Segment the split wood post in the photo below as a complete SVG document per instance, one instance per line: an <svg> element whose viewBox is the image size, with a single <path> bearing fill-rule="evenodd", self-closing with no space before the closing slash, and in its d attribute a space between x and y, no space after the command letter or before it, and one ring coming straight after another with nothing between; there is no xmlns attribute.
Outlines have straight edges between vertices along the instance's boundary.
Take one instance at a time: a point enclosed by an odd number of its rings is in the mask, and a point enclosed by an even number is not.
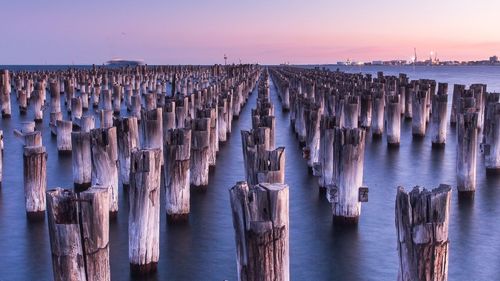
<svg viewBox="0 0 500 281"><path fill-rule="evenodd" d="M166 137L166 133L171 129L175 129L176 128L175 111L175 102L176 101L168 99L170 100L166 100L162 110L163 114L163 119L162 117L163 122L163 126L164 138Z"/></svg>
<svg viewBox="0 0 500 281"><path fill-rule="evenodd" d="M133 151L131 159L131 168L129 198L130 202L129 221L129 253L130 269L133 274L147 274L156 270L159 259L159 247L160 205L161 153L160 149L145 149Z"/></svg>
<svg viewBox="0 0 500 281"><path fill-rule="evenodd" d="M68 154L66 153L71 153L72 148L71 143L71 134L73 126L73 125L71 121L63 120L58 120L56 121L57 131L57 144L58 152L61 153Z"/></svg>
<svg viewBox="0 0 500 281"><path fill-rule="evenodd" d="M374 137L378 137L382 136L384 129L384 115L385 99L385 95L384 91L380 90L379 90L373 94L372 105L372 122L371 126L372 134Z"/></svg>
<svg viewBox="0 0 500 281"><path fill-rule="evenodd" d="M117 135L115 127L105 129L101 128L91 130L90 135L91 133L92 175L92 185L106 186L109 190L109 198L110 202L109 206L110 216L115 217L118 211L118 168Z"/></svg>
<svg viewBox="0 0 500 281"><path fill-rule="evenodd" d="M114 126L116 127L117 135L118 157L121 181L124 188L129 188L130 172L130 164L132 152L140 147L139 132L138 126L138 122L136 117L128 117L126 118L119 118L114 120Z"/></svg>
<svg viewBox="0 0 500 281"><path fill-rule="evenodd" d="M485 138L485 144L483 145L483 149L485 157L485 164L486 170L488 174L496 174L500 173L500 103L495 103L488 106L487 115L488 115L485 121L485 126L484 130Z"/></svg>
<svg viewBox="0 0 500 281"><path fill-rule="evenodd" d="M228 106L227 99L223 97L220 97L218 101L218 116L217 120L218 124L218 137L219 141L223 143L227 141L228 130L228 125L227 123L228 119L227 114L228 116Z"/></svg>
<svg viewBox="0 0 500 281"><path fill-rule="evenodd" d="M82 101L80 97L75 97L71 99L71 116L73 124L76 126L79 124L80 124L80 120L83 114L83 112Z"/></svg>
<svg viewBox="0 0 500 281"><path fill-rule="evenodd" d="M334 184L328 187L327 199L332 205L333 216L334 222L350 224L357 224L361 211L361 203L363 201L363 196L367 188L362 186L363 180L363 168L366 130L357 128L335 128L334 147L333 180Z"/></svg>
<svg viewBox="0 0 500 281"><path fill-rule="evenodd" d="M95 84L93 88L92 86L92 94L91 92L92 104L93 108L98 108L99 103L101 94L101 88L99 84Z"/></svg>
<svg viewBox="0 0 500 281"><path fill-rule="evenodd" d="M320 144L319 163L320 167L316 168L322 172L320 172L319 187L324 188L333 184L333 164L334 160L333 151L333 146L335 131L336 118L332 116L323 116L321 123L321 133Z"/></svg>
<svg viewBox="0 0 500 281"><path fill-rule="evenodd" d="M343 106L344 114L341 116L343 117L341 121L341 127L350 128L356 128L358 127L359 105L359 97L357 96L347 96L344 100L344 108ZM382 115L383 113L383 106L382 108ZM383 116L382 118L382 123L383 121ZM382 126L382 131L383 129L383 124Z"/></svg>
<svg viewBox="0 0 500 281"><path fill-rule="evenodd" d="M405 192L403 187L398 187L395 210L395 223L397 231L399 260L398 281L432 280L441 281L446 281L448 273L449 242L448 235L451 194L451 186L442 184L439 187L430 191L416 187L409 193Z"/></svg>
<svg viewBox="0 0 500 281"><path fill-rule="evenodd" d="M143 139L142 148L148 149L157 148L163 151L163 127L162 112L162 108L157 108L147 111L143 111L142 121L141 124L143 135ZM163 158L163 152L160 156L162 166L164 161Z"/></svg>
<svg viewBox="0 0 500 281"><path fill-rule="evenodd" d="M75 191L79 192L83 191L87 189L91 186L92 175L91 152L91 140L89 132L71 132L72 150L72 163L73 179L74 187Z"/></svg>
<svg viewBox="0 0 500 281"><path fill-rule="evenodd" d="M113 112L114 114L119 116L120 115L121 107L121 102L123 93L122 91L122 87L118 84L114 84L113 87L112 100Z"/></svg>
<svg viewBox="0 0 500 281"><path fill-rule="evenodd" d="M60 95L61 95L60 84L57 78L49 83L50 89L50 98L51 96L50 105L50 112L52 113L61 112Z"/></svg>
<svg viewBox="0 0 500 281"><path fill-rule="evenodd" d="M166 204L167 220L171 222L178 221L187 221L190 210L190 166L191 144L191 128L184 128L182 129L172 129L168 130L165 140L164 153L165 164L164 166L165 174Z"/></svg>
<svg viewBox="0 0 500 281"><path fill-rule="evenodd" d="M113 110L109 110L103 109L104 110L100 110L99 114L100 118L100 127L103 128L109 128L113 126Z"/></svg>
<svg viewBox="0 0 500 281"><path fill-rule="evenodd" d="M242 130L241 133L242 142L243 158L245 170L245 177L247 181L250 185L254 185L258 183L256 165L259 155L263 155L266 151L270 150L270 129L266 127L260 127L250 131L246 131Z"/></svg>
<svg viewBox="0 0 500 281"><path fill-rule="evenodd" d="M464 93L465 91L465 85L455 84L454 83L454 87L452 97L452 102L450 118L450 124L454 126L457 122L459 112L459 103L460 99Z"/></svg>
<svg viewBox="0 0 500 281"><path fill-rule="evenodd" d="M64 281L68 280L77 281L83 281L87 280L85 269L85 263L81 240L80 228L78 215L77 198L74 192L60 188L47 191L47 210L48 224L50 240L54 278L55 281Z"/></svg>
<svg viewBox="0 0 500 281"><path fill-rule="evenodd" d="M387 144L390 146L400 146L401 117L401 104L399 100L399 95L387 95L386 118L386 122Z"/></svg>
<svg viewBox="0 0 500 281"><path fill-rule="evenodd" d="M43 118L43 113L44 97L41 83L37 83L35 86L35 90L33 91L33 95L31 96L31 100L33 105L34 119L35 122L38 123L42 122Z"/></svg>
<svg viewBox="0 0 500 281"><path fill-rule="evenodd" d="M478 133L477 122L478 114L475 110L475 108L468 108L463 113L459 113L457 117L457 146L456 169L457 187L460 196L467 197L473 197L476 187L476 163L477 159Z"/></svg>
<svg viewBox="0 0 500 281"><path fill-rule="evenodd" d="M277 149L270 151L265 151L257 156L256 167L255 169L256 173L257 183L279 183L284 184L285 174L285 147L278 147Z"/></svg>
<svg viewBox="0 0 500 281"><path fill-rule="evenodd" d="M28 103L27 94L25 90L23 89L17 91L18 97L19 109L20 115L25 115L28 109Z"/></svg>
<svg viewBox="0 0 500 281"><path fill-rule="evenodd" d="M428 91L420 90L418 91L412 91L412 110L413 114L412 123L412 133L413 137L424 137L426 132L426 124L427 126L426 114L427 110L426 109L427 105L426 104L427 95L429 94Z"/></svg>
<svg viewBox="0 0 500 281"><path fill-rule="evenodd" d="M95 119L94 115L83 115L80 121L80 131L88 133L89 132L93 129L95 128Z"/></svg>
<svg viewBox="0 0 500 281"><path fill-rule="evenodd" d="M141 106L142 108L141 101L141 96L139 95L133 95L131 98L131 116L133 116L137 118L139 122L141 119Z"/></svg>
<svg viewBox="0 0 500 281"><path fill-rule="evenodd" d="M190 171L191 184L197 187L206 188L208 184L209 174L209 157L210 135L210 118L197 118L193 120L192 125L191 138L192 142L191 147L191 160L190 165L191 173Z"/></svg>
<svg viewBox="0 0 500 281"><path fill-rule="evenodd" d="M113 110L112 99L112 94L110 90L102 90L101 95L102 93L102 109L109 110Z"/></svg>
<svg viewBox="0 0 500 281"><path fill-rule="evenodd" d="M51 130L51 134L53 135L57 135L57 121L59 120L63 120L63 116L61 111L57 112L52 112L50 113L50 117L49 126Z"/></svg>
<svg viewBox="0 0 500 281"><path fill-rule="evenodd" d="M431 140L433 146L441 146L445 145L446 141L447 125L447 110L448 94L439 94L433 96L432 104L431 127Z"/></svg>
<svg viewBox="0 0 500 281"><path fill-rule="evenodd" d="M47 182L47 176L46 172L47 168L47 154L44 146L28 146L24 148L23 161L24 173L23 177L24 183L25 201L27 216L30 219L43 219L45 215L46 203L46 199L45 194Z"/></svg>
<svg viewBox="0 0 500 281"><path fill-rule="evenodd" d="M360 98L360 124L362 128L370 128L372 120L372 96L370 92L363 92Z"/></svg>
<svg viewBox="0 0 500 281"><path fill-rule="evenodd" d="M413 95L412 93L414 89L412 84L407 84L405 88L405 116L404 114L405 119L411 119L413 118L412 103L413 105L412 99L413 101Z"/></svg>
<svg viewBox="0 0 500 281"><path fill-rule="evenodd" d="M306 147L303 149L308 153L304 153L307 155L306 159L309 168L313 171L314 164L319 161L320 137L321 114L320 105L312 104L305 112L307 116L306 129ZM274 133L271 137L272 142L273 141L271 149L275 148L274 147Z"/></svg>
<svg viewBox="0 0 500 281"><path fill-rule="evenodd" d="M85 262L86 275L88 281L107 281L111 280L110 272L109 253L109 191L107 187L99 186L94 186L79 194L79 203L81 232L83 251Z"/></svg>
<svg viewBox="0 0 500 281"><path fill-rule="evenodd" d="M1 112L2 118L10 118L11 116L11 107L10 92L11 94L10 76L9 71L5 69L1 70L0 71L0 92Z"/></svg>
<svg viewBox="0 0 500 281"><path fill-rule="evenodd" d="M249 187L246 182L239 182L229 190L236 246L236 257L238 276L238 280L245 281L261 280L268 281L275 280L286 281L290 280L289 269L289 193L287 184L265 183Z"/></svg>
<svg viewBox="0 0 500 281"><path fill-rule="evenodd" d="M197 115L198 118L210 118L209 139L210 139L209 146L209 159L208 157L209 166L214 167L216 164L216 160L218 148L218 139L217 116L217 109L215 108L208 107L202 110L198 110Z"/></svg>

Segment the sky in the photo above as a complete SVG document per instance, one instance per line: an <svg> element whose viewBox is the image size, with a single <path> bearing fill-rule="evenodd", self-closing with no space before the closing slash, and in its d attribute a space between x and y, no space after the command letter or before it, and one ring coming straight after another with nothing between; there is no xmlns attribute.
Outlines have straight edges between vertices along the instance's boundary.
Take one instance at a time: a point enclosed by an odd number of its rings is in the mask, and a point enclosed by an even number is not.
<svg viewBox="0 0 500 281"><path fill-rule="evenodd" d="M347 60L364 61L398 59L411 59L416 47L419 60L427 59L431 52L437 53L439 60L477 60L500 54L500 0L379 0L375 1L347 0L182 0L175 1L159 0L11 0L0 0L0 64L101 64L112 58L142 59L149 64L208 64L223 63L225 53L229 63L248 63L277 64L281 63L304 64L334 63Z"/></svg>

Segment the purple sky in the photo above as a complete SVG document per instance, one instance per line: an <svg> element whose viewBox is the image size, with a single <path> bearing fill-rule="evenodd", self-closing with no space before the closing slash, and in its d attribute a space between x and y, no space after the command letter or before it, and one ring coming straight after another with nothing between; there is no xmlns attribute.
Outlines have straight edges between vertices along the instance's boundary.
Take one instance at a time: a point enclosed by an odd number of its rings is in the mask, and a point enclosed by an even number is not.
<svg viewBox="0 0 500 281"><path fill-rule="evenodd" d="M340 60L368 61L382 59L408 59L413 56L413 47L417 48L419 59L428 58L431 51L437 52L439 59L485 59L491 55L500 54L500 1L436 0L407 1L385 0L371 1L351 0L347 1L327 0L218 0L202 1L184 0L180 1L78 0L18 0L2 2L0 12L0 64L100 64L112 58L142 59L151 64L204 64L223 63L223 56L227 53L229 62L289 63L334 63Z"/></svg>

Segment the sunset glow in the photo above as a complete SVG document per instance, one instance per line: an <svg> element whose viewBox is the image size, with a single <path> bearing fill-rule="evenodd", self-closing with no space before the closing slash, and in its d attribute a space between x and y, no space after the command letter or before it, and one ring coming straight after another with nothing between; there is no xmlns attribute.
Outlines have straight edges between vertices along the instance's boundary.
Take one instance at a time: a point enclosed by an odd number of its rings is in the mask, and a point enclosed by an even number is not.
<svg viewBox="0 0 500 281"><path fill-rule="evenodd" d="M348 59L360 61L399 59L407 59L413 56L413 48L417 48L419 58L428 58L430 51L435 51L441 60L465 60L484 59L492 55L500 54L500 18L497 13L500 9L500 1L469 1L465 0L423 1L332 1L322 0L232 1L226 0L204 1L44 1L27 0L23 1L8 1L2 4L0 32L3 36L0 51L0 64L80 64L101 63L114 57L143 59L150 64L222 63L224 54L228 54L228 62L284 63L332 63Z"/></svg>

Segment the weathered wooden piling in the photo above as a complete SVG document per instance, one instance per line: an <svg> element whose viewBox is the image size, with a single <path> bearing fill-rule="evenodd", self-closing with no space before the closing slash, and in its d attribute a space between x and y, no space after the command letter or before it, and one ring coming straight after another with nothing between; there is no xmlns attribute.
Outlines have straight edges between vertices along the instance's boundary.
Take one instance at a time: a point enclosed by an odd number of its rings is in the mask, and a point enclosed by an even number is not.
<svg viewBox="0 0 500 281"><path fill-rule="evenodd" d="M88 281L107 281L111 280L110 272L109 253L109 191L107 187L99 186L94 186L78 194L79 200L80 223L83 251L85 258L85 268Z"/></svg>
<svg viewBox="0 0 500 281"><path fill-rule="evenodd" d="M369 93L363 93L360 97L360 126L363 128L370 128L372 121L372 107L373 109L372 102L372 97L371 93L367 92Z"/></svg>
<svg viewBox="0 0 500 281"><path fill-rule="evenodd" d="M118 209L118 158L117 135L115 126L107 129L100 128L91 130L91 155L92 169L91 173L92 177L92 185L106 186L109 190L109 201L110 199L109 210L111 216L116 216Z"/></svg>
<svg viewBox="0 0 500 281"><path fill-rule="evenodd" d="M47 210L48 224L50 240L54 278L55 281L64 281L68 280L83 281L87 280L85 269L84 253L83 253L78 213L77 198L76 194L71 191L58 188L47 191Z"/></svg>
<svg viewBox="0 0 500 281"><path fill-rule="evenodd" d="M373 94L372 103L372 122L371 126L372 134L375 137L379 137L383 134L384 128L384 118L385 98L385 94L383 91L379 90Z"/></svg>
<svg viewBox="0 0 500 281"><path fill-rule="evenodd" d="M483 145L483 149L485 160L485 164L486 170L488 174L496 174L500 173L500 103L494 103L489 105L487 111L487 116L485 120L484 135L485 140Z"/></svg>
<svg viewBox="0 0 500 281"><path fill-rule="evenodd" d="M0 71L0 102L1 102L0 106L2 118L10 118L11 114L11 109L10 92L11 94L10 76L9 71L5 69L1 70Z"/></svg>
<svg viewBox="0 0 500 281"><path fill-rule="evenodd" d="M135 274L147 274L156 271L157 265L159 258L160 195L160 189L161 167L160 157L161 153L160 149L145 149L132 152L131 162L129 200L130 200L129 223L129 259L131 272Z"/></svg>
<svg viewBox="0 0 500 281"><path fill-rule="evenodd" d="M441 146L445 145L446 141L447 125L447 110L448 94L439 94L433 96L432 103L431 128L431 140L433 146Z"/></svg>
<svg viewBox="0 0 500 281"><path fill-rule="evenodd" d="M165 140L164 152L165 166L164 164L165 174L166 204L167 220L171 222L187 220L190 210L190 166L191 144L191 128L185 128L183 129L172 129L168 130Z"/></svg>
<svg viewBox="0 0 500 281"><path fill-rule="evenodd" d="M113 126L113 110L105 110L105 109L99 111L100 128L109 128Z"/></svg>
<svg viewBox="0 0 500 281"><path fill-rule="evenodd" d="M333 146L335 131L336 118L332 116L323 116L321 122L320 152L319 153L319 167L315 169L320 170L320 178L318 182L320 188L325 188L328 186L333 184L333 161L334 163L333 154Z"/></svg>
<svg viewBox="0 0 500 281"><path fill-rule="evenodd" d="M84 115L80 120L80 126L79 124L80 130L80 131L85 132L91 132L89 131L95 128L95 119L94 115Z"/></svg>
<svg viewBox="0 0 500 281"><path fill-rule="evenodd" d="M192 142L191 147L191 158L190 165L191 173L190 171L191 184L197 187L206 188L208 184L209 170L209 157L210 135L210 118L197 118L193 120L192 125L191 138Z"/></svg>
<svg viewBox="0 0 500 281"><path fill-rule="evenodd" d="M426 132L427 118L427 106L426 101L429 93L423 90L417 91L412 91L412 110L413 114L412 121L412 135L415 137L424 137Z"/></svg>
<svg viewBox="0 0 500 281"><path fill-rule="evenodd" d="M398 243L399 262L398 281L404 281L427 280L447 281L448 269L449 245L448 233L451 193L451 187L443 184L437 188L430 191L416 187L409 193L405 192L403 187L399 187L397 192L395 212Z"/></svg>
<svg viewBox="0 0 500 281"><path fill-rule="evenodd" d="M362 186L363 180L363 169L365 141L365 130L357 128L335 128L334 144L333 151L334 155L333 170L333 185L327 187L328 191L327 198L332 205L333 216L334 222L343 223L357 223L361 212L361 201L366 201L362 198L367 192L367 188Z"/></svg>
<svg viewBox="0 0 500 281"><path fill-rule="evenodd" d="M61 153L71 153L72 148L71 143L71 134L73 126L73 125L71 121L62 120L58 120L56 121L57 131L57 144L58 152Z"/></svg>
<svg viewBox="0 0 500 281"><path fill-rule="evenodd" d="M234 229L235 233L238 280L244 281L257 280L282 280L286 281L290 279L289 270L289 193L287 184L271 184L265 183L249 187L246 182L239 182L229 190Z"/></svg>
<svg viewBox="0 0 500 281"><path fill-rule="evenodd" d="M465 85L455 84L454 83L454 87L452 97L452 102L450 118L450 123L451 125L455 125L457 121L459 112L459 101L465 91Z"/></svg>
<svg viewBox="0 0 500 281"><path fill-rule="evenodd" d="M91 152L91 140L89 132L71 132L72 152L72 167L74 188L78 193L87 189L91 186L92 175Z"/></svg>
<svg viewBox="0 0 500 281"><path fill-rule="evenodd" d="M59 81L55 80L54 80L50 82L50 88L49 88L51 100L50 101L50 112L52 113L61 112L60 96L61 94L60 85Z"/></svg>
<svg viewBox="0 0 500 281"><path fill-rule="evenodd" d="M143 138L142 147L147 149L152 148L157 148L163 151L163 127L162 112L162 108L157 108L147 111L143 111L142 116L141 126L143 134ZM161 153L160 158L163 166L163 153Z"/></svg>
<svg viewBox="0 0 500 281"><path fill-rule="evenodd" d="M45 215L46 201L45 193L47 182L47 177L46 173L47 167L47 154L44 146L29 146L24 148L23 161L24 174L23 176L24 182L25 202L27 215L29 219L43 219Z"/></svg>
<svg viewBox="0 0 500 281"><path fill-rule="evenodd" d="M387 95L386 116L386 122L387 144L390 146L399 146L400 142L401 120L401 104L399 100L399 95Z"/></svg>
<svg viewBox="0 0 500 281"><path fill-rule="evenodd" d="M82 99L79 97L75 97L71 99L71 115L72 121L75 126L79 126L77 125L80 124L80 120L83 114Z"/></svg>
<svg viewBox="0 0 500 281"><path fill-rule="evenodd" d="M50 113L50 117L49 126L51 130L51 134L53 135L57 135L57 121L59 120L63 120L63 116L61 111L57 112L52 112Z"/></svg>
<svg viewBox="0 0 500 281"><path fill-rule="evenodd" d="M28 109L28 103L27 94L25 90L19 90L18 92L17 90L18 97L19 109L20 115L25 115Z"/></svg>
<svg viewBox="0 0 500 281"><path fill-rule="evenodd" d="M457 114L457 144L456 171L457 187L460 196L464 196L469 197L473 196L476 186L476 164L477 158L478 136L477 121L478 115L474 108L471 108L462 113Z"/></svg>
<svg viewBox="0 0 500 281"><path fill-rule="evenodd" d="M118 158L119 163L120 175L121 180L122 184L125 188L129 187L130 173L130 164L132 152L140 147L139 132L138 126L138 122L136 117L128 117L126 118L121 118L115 119L114 124L116 128L117 134Z"/></svg>

